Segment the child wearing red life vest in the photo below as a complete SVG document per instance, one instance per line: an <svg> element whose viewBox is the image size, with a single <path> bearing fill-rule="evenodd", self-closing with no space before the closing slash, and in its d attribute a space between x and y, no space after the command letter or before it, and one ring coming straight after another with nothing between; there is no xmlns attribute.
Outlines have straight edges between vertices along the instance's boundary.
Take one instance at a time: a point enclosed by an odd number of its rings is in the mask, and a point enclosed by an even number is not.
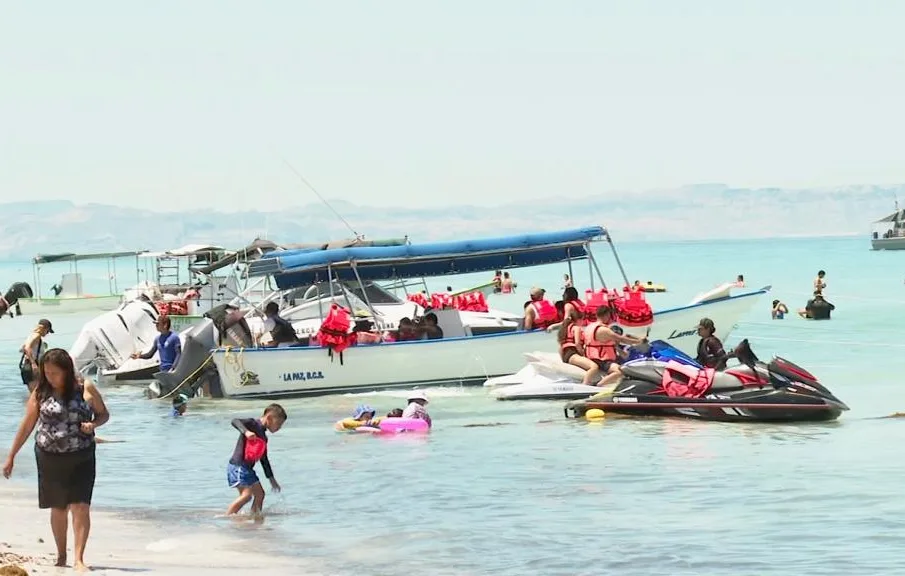
<svg viewBox="0 0 905 576"><path fill-rule="evenodd" d="M260 461L266 476L270 481L273 490L278 493L281 488L274 476L266 452L267 432L275 433L280 430L287 417L285 410L278 404L272 404L266 407L260 419L233 419L232 424L240 433L227 469L227 478L229 486L238 490L240 496L228 507L227 514L231 515L239 512L252 499L252 514L260 514L265 496L263 488L254 470L255 464Z"/></svg>

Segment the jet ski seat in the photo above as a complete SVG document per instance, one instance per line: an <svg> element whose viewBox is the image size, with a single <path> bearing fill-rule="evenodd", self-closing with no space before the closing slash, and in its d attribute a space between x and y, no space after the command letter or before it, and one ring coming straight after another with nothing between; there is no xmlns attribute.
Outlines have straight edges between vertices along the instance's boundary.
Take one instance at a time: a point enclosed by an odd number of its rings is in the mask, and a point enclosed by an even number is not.
<svg viewBox="0 0 905 576"><path fill-rule="evenodd" d="M622 366L622 371L623 379L634 379L652 383L658 385L662 383L664 375L665 365L661 363L653 363L649 364L634 364Z"/></svg>

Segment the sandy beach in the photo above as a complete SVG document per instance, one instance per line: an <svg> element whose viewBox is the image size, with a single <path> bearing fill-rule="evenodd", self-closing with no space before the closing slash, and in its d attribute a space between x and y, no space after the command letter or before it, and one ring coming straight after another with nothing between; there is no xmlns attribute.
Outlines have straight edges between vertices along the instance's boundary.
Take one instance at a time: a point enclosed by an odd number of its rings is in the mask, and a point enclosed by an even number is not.
<svg viewBox="0 0 905 576"><path fill-rule="evenodd" d="M165 575L190 574L197 575L222 574L224 570L266 570L271 574L313 574L306 568L302 568L295 562L259 553L243 551L242 540L227 534L169 531L147 522L126 519L111 511L93 509L91 534L86 552L86 560L93 574L120 574L134 572ZM70 568L55 568L55 547L49 523L49 512L38 508L34 488L3 481L0 487L0 566L19 565L30 574L58 574L75 572ZM71 526L68 545L70 562L73 556Z"/></svg>

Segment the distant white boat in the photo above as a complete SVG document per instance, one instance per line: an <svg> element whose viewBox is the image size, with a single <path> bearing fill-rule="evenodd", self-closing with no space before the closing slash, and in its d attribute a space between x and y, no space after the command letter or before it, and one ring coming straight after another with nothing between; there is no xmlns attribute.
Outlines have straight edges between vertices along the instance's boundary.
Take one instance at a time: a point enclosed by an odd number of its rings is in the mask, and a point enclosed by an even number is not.
<svg viewBox="0 0 905 576"><path fill-rule="evenodd" d="M79 254L69 253L35 256L32 260L34 275L35 289L33 297L19 298L17 302L22 314L35 316L53 314L74 313L92 311L108 311L116 309L121 301L115 270L117 261L121 259L135 259L136 280L138 276L138 258L143 252L130 251L88 254ZM78 269L79 263L88 261L106 261L109 273L107 294L89 294L84 291L82 283L82 276ZM69 264L70 272L64 273L59 284L49 287L42 283L42 267L52 264ZM54 291L54 296L46 296L46 291Z"/></svg>

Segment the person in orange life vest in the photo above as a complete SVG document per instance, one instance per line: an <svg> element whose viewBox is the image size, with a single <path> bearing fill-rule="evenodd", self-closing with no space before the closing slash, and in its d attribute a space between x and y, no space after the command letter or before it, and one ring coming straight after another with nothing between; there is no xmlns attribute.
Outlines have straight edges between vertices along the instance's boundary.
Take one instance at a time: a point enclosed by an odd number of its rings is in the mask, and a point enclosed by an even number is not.
<svg viewBox="0 0 905 576"><path fill-rule="evenodd" d="M580 323L584 323L585 317L585 312L584 305L580 300L578 292L576 288L571 286L566 288L563 293L564 311L563 310L564 317L570 318L574 321Z"/></svg>
<svg viewBox="0 0 905 576"><path fill-rule="evenodd" d="M544 288L532 287L530 291L531 302L525 309L524 322L524 330L545 329L556 322L556 307L544 298L545 292Z"/></svg>
<svg viewBox="0 0 905 576"><path fill-rule="evenodd" d="M584 328L584 334L585 356L596 363L604 377L598 385L605 386L619 379L622 373L618 361L617 344L638 345L645 341L632 336L616 334L608 325L613 321L613 312L611 308L604 306L599 306L596 312L596 322L591 323Z"/></svg>
<svg viewBox="0 0 905 576"><path fill-rule="evenodd" d="M380 333L373 329L374 326L370 319L356 312L356 317L354 323L353 332L356 336L356 342L360 345L366 345L379 344L382 340Z"/></svg>
<svg viewBox="0 0 905 576"><path fill-rule="evenodd" d="M702 318L699 323L697 330L698 334L701 338L698 344L696 361L700 364L708 368L719 369L725 366L725 362L729 357L725 351L722 343L719 338L715 336L715 326L712 320L708 318Z"/></svg>
<svg viewBox="0 0 905 576"><path fill-rule="evenodd" d="M560 357L563 362L585 370L585 374L582 382L586 385L591 385L599 379L600 373L600 368L597 363L585 356L586 351L583 345L582 326L577 322L568 317L559 325L557 338L560 349ZM553 327L547 329L549 332Z"/></svg>

